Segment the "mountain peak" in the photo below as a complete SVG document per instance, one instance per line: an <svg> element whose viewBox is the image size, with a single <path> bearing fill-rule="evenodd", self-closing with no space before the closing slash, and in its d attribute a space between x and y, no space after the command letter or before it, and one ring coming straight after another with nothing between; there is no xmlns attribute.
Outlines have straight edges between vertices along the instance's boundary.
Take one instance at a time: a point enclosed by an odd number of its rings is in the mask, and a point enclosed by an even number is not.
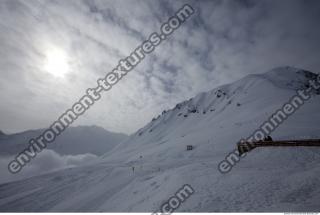
<svg viewBox="0 0 320 215"><path fill-rule="evenodd" d="M272 101L283 102L299 89L305 89L309 86L308 82L317 78L317 74L298 68L287 66L275 68L264 73L252 74L245 77L239 80L225 85L219 86L207 92L200 93L196 96L185 101L179 103L173 108L164 111L158 116L153 118L151 122L136 132L137 136L142 136L147 133L152 133L156 130L167 130L164 128L160 129L160 127L167 127L170 121L176 121L183 122L195 117L200 119L219 117L219 115L240 111L242 106L250 106L254 103L255 108L265 107L275 105L270 102ZM270 103L263 103L269 98Z"/></svg>
<svg viewBox="0 0 320 215"><path fill-rule="evenodd" d="M284 71L297 72L303 70L296 67L290 66L278 66L280 67L276 67L270 70L273 71L280 71L278 72Z"/></svg>
<svg viewBox="0 0 320 215"><path fill-rule="evenodd" d="M263 75L272 76L275 78L284 77L289 78L304 77L308 79L312 79L317 77L317 74L306 70L294 67L288 66L284 66L280 67L277 67L263 74Z"/></svg>

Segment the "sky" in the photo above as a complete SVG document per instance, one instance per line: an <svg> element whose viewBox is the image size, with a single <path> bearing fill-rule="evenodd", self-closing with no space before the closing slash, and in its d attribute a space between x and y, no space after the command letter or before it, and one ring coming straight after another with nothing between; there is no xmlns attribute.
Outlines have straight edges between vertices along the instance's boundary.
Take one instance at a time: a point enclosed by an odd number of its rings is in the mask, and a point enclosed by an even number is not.
<svg viewBox="0 0 320 215"><path fill-rule="evenodd" d="M178 103L196 95L201 92L210 90L223 84L229 83L253 73L262 73L279 66L292 66L316 72L320 66L320 30L319 26L320 14L320 2L316 0L255 0L170 1L128 0L30 0L26 1L8 0L0 0L0 129L6 133L13 133L31 129L46 128L83 96L87 88L95 87L97 79L102 78L116 66L119 60L127 56L155 31L159 32L160 26L184 4L188 2L195 10L195 14L187 21L131 72L109 91L104 93L101 99L73 124L76 125L99 125L110 131L130 134L139 129L164 110L174 107Z"/></svg>

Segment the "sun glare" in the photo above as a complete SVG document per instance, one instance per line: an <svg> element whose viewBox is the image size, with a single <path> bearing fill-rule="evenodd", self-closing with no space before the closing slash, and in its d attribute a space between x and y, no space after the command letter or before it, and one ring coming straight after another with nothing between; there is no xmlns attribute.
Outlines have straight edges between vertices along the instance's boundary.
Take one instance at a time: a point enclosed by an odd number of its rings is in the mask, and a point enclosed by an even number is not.
<svg viewBox="0 0 320 215"><path fill-rule="evenodd" d="M56 77L64 77L67 72L68 72L69 68L68 61L66 53L62 50L55 48L47 51L46 57L45 70L51 74Z"/></svg>

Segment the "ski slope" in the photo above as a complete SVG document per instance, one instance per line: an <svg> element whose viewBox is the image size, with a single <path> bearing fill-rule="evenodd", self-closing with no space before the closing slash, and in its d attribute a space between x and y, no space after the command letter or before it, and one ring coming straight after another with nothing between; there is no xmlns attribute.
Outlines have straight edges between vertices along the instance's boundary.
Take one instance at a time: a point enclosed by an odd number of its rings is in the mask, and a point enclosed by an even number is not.
<svg viewBox="0 0 320 215"><path fill-rule="evenodd" d="M235 149L237 143L241 138L249 136L255 129L285 103L297 90L305 88L309 79L314 77L313 73L290 67L281 67L263 74L251 75L233 83L205 92L166 111L94 162L84 166L66 169L19 181L0 185L0 211L43 211L86 212L90 211L119 212L146 212L159 211L161 204L168 200L183 184L190 184L196 192L176 210L182 212L249 212L320 211L320 185L319 174L320 148L257 148L240 161L229 174L221 174L216 167L228 153ZM316 91L311 100L283 123L272 135L273 139L319 138L320 104L319 96ZM186 145L194 145L194 150L186 152ZM135 167L134 173L131 167Z"/></svg>

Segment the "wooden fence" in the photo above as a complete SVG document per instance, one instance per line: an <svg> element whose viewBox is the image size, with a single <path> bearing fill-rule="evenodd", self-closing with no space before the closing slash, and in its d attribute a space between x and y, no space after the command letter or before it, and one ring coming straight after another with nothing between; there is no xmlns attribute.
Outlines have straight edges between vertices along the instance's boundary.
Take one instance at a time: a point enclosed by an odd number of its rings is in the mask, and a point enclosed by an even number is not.
<svg viewBox="0 0 320 215"><path fill-rule="evenodd" d="M255 148L260 147L320 147L320 139L307 139L303 140L288 140L270 141L266 141L246 142L241 142L237 144L237 147L240 155L245 154L243 153L249 152Z"/></svg>

